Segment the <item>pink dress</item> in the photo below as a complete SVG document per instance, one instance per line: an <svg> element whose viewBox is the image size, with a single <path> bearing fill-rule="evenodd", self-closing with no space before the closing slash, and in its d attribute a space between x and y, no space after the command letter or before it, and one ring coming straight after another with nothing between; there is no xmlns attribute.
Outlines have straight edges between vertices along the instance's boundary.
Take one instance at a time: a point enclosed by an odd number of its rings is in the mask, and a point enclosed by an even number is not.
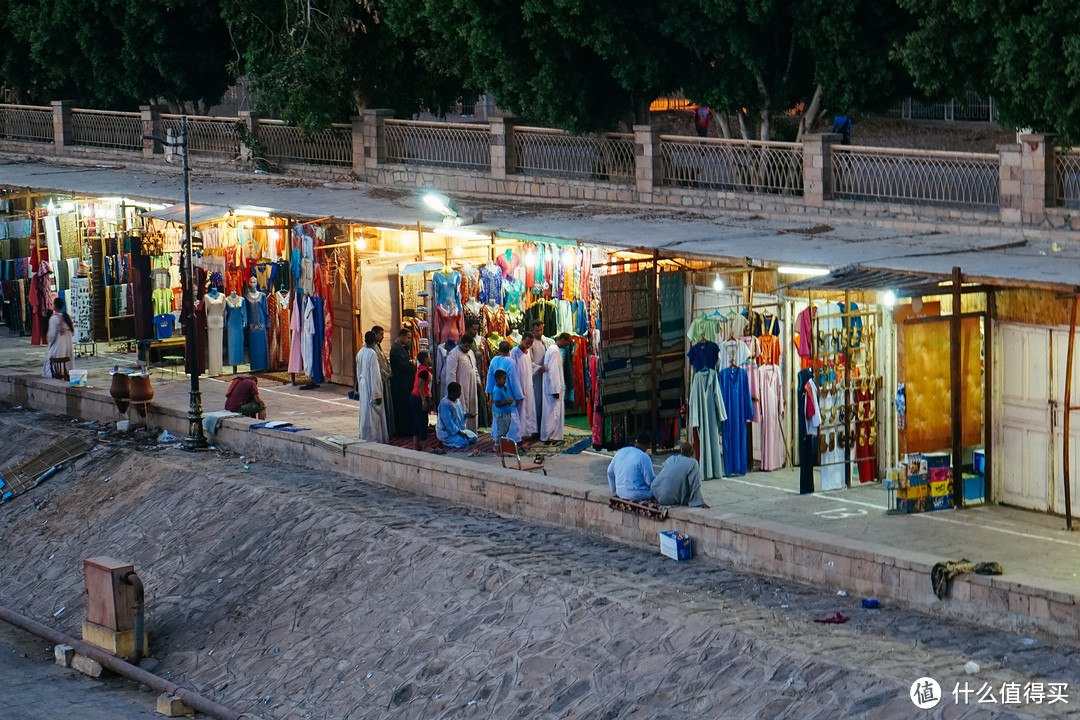
<svg viewBox="0 0 1080 720"><path fill-rule="evenodd" d="M303 373L303 360L301 350L301 339L303 323L302 313L299 303L301 293L294 293L290 316L290 350L288 368L289 373Z"/></svg>

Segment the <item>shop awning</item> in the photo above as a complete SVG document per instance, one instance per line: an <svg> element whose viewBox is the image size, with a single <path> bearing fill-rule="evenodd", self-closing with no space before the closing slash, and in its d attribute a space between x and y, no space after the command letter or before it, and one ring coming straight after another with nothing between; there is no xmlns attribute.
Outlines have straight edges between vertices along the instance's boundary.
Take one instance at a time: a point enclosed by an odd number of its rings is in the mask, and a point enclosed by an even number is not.
<svg viewBox="0 0 1080 720"><path fill-rule="evenodd" d="M210 222L228 217L232 211L230 207L205 204L191 204L191 224L196 225ZM150 217L169 222L184 224L185 220L185 206L181 203L158 210L144 212L144 217Z"/></svg>
<svg viewBox="0 0 1080 720"><path fill-rule="evenodd" d="M869 268L857 265L853 265L834 270L828 275L812 277L786 285L788 291L892 291L898 297L909 297L948 292L938 283L952 279L950 274L907 272Z"/></svg>

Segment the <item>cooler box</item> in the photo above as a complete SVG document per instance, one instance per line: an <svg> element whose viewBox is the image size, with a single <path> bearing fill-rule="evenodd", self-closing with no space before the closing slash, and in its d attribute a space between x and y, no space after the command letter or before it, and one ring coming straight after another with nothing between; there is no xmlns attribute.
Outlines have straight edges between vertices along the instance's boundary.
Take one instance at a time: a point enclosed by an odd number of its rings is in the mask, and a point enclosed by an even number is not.
<svg viewBox="0 0 1080 720"><path fill-rule="evenodd" d="M983 474L979 474L963 473L963 495L965 500L985 501L985 479Z"/></svg>
<svg viewBox="0 0 1080 720"><path fill-rule="evenodd" d="M661 531L659 535L661 553L665 556L669 557L678 561L684 561L688 560L692 557L691 538L676 531Z"/></svg>
<svg viewBox="0 0 1080 720"><path fill-rule="evenodd" d="M973 454L973 461L975 474L980 475L985 475L985 451L982 449L976 449Z"/></svg>
<svg viewBox="0 0 1080 720"><path fill-rule="evenodd" d="M946 468L951 466L950 452L940 452L934 453L924 454L924 458L929 469L938 468Z"/></svg>

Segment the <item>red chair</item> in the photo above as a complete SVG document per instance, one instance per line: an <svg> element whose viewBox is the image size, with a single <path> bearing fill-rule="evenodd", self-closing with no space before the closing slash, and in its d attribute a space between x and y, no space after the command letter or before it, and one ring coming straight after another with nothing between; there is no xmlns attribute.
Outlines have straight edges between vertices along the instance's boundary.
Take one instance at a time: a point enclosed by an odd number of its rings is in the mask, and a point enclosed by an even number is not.
<svg viewBox="0 0 1080 720"><path fill-rule="evenodd" d="M523 463L519 453L518 445L515 441L509 438L503 437L499 441L499 449L503 467L507 469L507 459L512 458L516 460L517 470L528 471L540 470L546 477L546 469L542 463Z"/></svg>

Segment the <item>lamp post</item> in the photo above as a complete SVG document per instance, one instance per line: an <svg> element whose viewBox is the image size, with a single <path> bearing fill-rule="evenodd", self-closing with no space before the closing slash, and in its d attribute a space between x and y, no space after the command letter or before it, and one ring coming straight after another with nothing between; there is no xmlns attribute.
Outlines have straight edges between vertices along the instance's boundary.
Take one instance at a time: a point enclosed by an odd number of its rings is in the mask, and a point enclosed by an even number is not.
<svg viewBox="0 0 1080 720"><path fill-rule="evenodd" d="M166 140L152 135L144 135L145 138L160 142L169 148L165 161L170 162L174 152L182 157L185 222L185 281L183 289L183 312L187 319L187 331L185 335L185 351L190 380L188 417L189 425L188 434L182 444L183 449L191 451L205 449L209 446L203 430L203 415L197 358L197 347L195 335L195 283L193 269L193 255L189 182L189 168L187 152L186 133L187 118L184 114L180 119L180 133L177 138L170 132Z"/></svg>

